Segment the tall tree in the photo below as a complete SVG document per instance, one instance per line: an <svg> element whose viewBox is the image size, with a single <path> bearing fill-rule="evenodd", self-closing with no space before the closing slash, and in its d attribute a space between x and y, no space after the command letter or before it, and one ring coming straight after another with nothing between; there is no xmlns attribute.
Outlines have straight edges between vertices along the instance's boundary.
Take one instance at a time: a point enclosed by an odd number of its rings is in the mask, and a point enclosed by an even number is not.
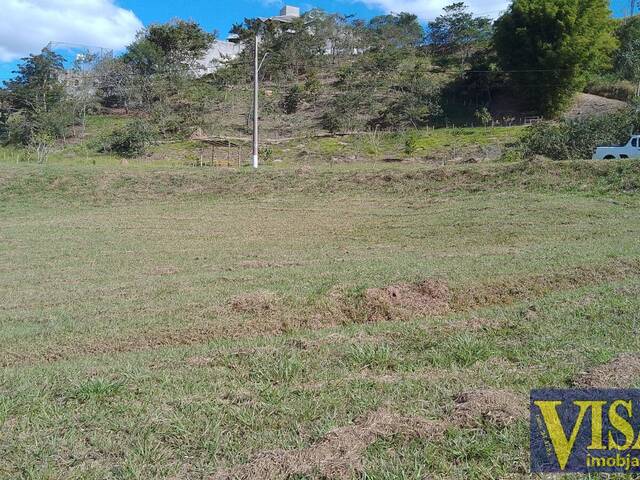
<svg viewBox="0 0 640 480"><path fill-rule="evenodd" d="M68 102L64 86L61 80L63 73L63 58L46 47L41 53L24 58L19 66L14 79L5 83L4 102L9 109L2 117L2 141L33 146L37 149L38 158L41 162L46 156L42 153L47 150L54 139L64 136L69 126L74 122L73 106Z"/></svg>
<svg viewBox="0 0 640 480"><path fill-rule="evenodd" d="M416 47L420 45L424 42L425 35L424 30L418 20L417 16L412 14L404 13L385 15L372 18L367 26L370 34L370 46L381 49L391 47L402 49Z"/></svg>
<svg viewBox="0 0 640 480"><path fill-rule="evenodd" d="M480 17L474 17L464 2L457 2L444 8L444 13L428 24L429 38L431 49L438 55L461 55L463 62L470 56L473 51L485 47L491 39L492 31L492 23L488 18Z"/></svg>
<svg viewBox="0 0 640 480"><path fill-rule="evenodd" d="M640 81L640 16L635 16L621 21L616 31L616 36L620 42L620 47L616 55L615 62L616 72L625 79L635 81Z"/></svg>
<svg viewBox="0 0 640 480"><path fill-rule="evenodd" d="M128 46L123 58L125 62L130 64L143 74L150 74L171 71L182 71L195 68L197 62L211 46L215 39L215 34L204 31L195 21L173 20L167 23L153 25L139 33L135 42Z"/></svg>
<svg viewBox="0 0 640 480"><path fill-rule="evenodd" d="M532 105L538 106L544 114L555 114L565 106L573 94L583 88L588 74L610 65L612 53L616 47L608 0L515 0L508 11L496 21L494 40L502 68L512 72L510 77L519 90L526 95Z"/></svg>
<svg viewBox="0 0 640 480"><path fill-rule="evenodd" d="M18 110L25 110L29 112L48 111L60 101L64 93L64 88L60 80L64 67L64 58L50 49L46 48L39 54L30 56L22 59L22 63L18 67L15 78L5 83L8 99L13 109Z"/></svg>

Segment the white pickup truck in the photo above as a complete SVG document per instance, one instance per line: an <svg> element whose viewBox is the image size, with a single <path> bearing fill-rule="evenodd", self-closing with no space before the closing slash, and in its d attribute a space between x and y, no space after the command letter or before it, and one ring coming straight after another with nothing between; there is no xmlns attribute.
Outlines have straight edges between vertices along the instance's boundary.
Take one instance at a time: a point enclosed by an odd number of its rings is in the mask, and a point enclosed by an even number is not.
<svg viewBox="0 0 640 480"><path fill-rule="evenodd" d="M600 146L596 148L592 159L596 160L611 159L623 159L636 158L640 159L640 135L633 135L625 146Z"/></svg>

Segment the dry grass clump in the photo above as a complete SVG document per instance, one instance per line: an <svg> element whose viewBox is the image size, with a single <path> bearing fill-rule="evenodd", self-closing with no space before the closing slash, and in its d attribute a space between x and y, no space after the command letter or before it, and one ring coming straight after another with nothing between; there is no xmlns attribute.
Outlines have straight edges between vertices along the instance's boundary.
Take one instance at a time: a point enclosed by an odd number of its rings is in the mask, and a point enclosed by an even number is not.
<svg viewBox="0 0 640 480"><path fill-rule="evenodd" d="M258 292L244 293L233 297L230 302L230 306L235 312L253 314L262 314L274 311L277 307L279 303L279 299L275 293L267 291L256 291Z"/></svg>
<svg viewBox="0 0 640 480"><path fill-rule="evenodd" d="M625 278L640 273L640 261L635 260L619 260L601 265L589 266L580 266L566 271L554 272L543 275L536 275L515 279L507 279L490 284L479 285L460 290L453 293L451 301L452 308L457 311L478 308L491 305L502 304L508 304L544 295L554 291L572 289Z"/></svg>
<svg viewBox="0 0 640 480"><path fill-rule="evenodd" d="M323 307L332 318L339 319L342 323L351 322L359 323L404 320L415 315L442 315L450 312L450 292L446 283L442 281L433 279L427 279L419 283L402 283L380 288L370 288L354 295L339 289L332 290L327 297L327 302Z"/></svg>
<svg viewBox="0 0 640 480"><path fill-rule="evenodd" d="M450 292L446 283L440 280L428 279L416 284L403 283L382 288L372 288L365 291L364 296L364 302L367 309L368 320L374 322L379 321L392 320L403 317L407 314L441 315L450 312Z"/></svg>
<svg viewBox="0 0 640 480"><path fill-rule="evenodd" d="M622 354L613 360L605 364L597 366L586 372L581 373L574 381L575 386L581 388L628 388L634 385L640 378L640 356L631 354Z"/></svg>
<svg viewBox="0 0 640 480"><path fill-rule="evenodd" d="M330 479L351 479L358 472L363 471L363 458L367 447L379 439L398 435L409 438L432 438L440 436L443 432L442 424L417 417L405 417L383 409L373 412L358 420L354 424L330 431L317 443L306 448L295 450L276 450L259 453L247 464L219 472L213 476L213 480L244 479L286 479L301 476L311 476Z"/></svg>
<svg viewBox="0 0 640 480"><path fill-rule="evenodd" d="M480 427L484 423L489 423L500 427L504 427L527 417L528 411L526 401L522 396L507 390L481 389L483 390L473 390L462 393L455 399L455 421L460 427L471 428Z"/></svg>

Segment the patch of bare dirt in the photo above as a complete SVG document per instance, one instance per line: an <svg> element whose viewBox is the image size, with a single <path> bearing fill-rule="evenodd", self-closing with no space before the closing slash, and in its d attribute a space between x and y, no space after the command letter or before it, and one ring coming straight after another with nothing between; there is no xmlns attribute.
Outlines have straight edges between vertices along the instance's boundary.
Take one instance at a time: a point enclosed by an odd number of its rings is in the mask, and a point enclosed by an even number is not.
<svg viewBox="0 0 640 480"><path fill-rule="evenodd" d="M274 311L279 303L277 295L272 292L266 291L259 291L257 292L245 293L233 297L230 302L230 306L234 311L242 313L261 314Z"/></svg>
<svg viewBox="0 0 640 480"><path fill-rule="evenodd" d="M624 354L619 356L610 362L597 366L586 372L581 373L574 381L574 385L579 388L628 388L635 384L640 378L640 355Z"/></svg>
<svg viewBox="0 0 640 480"><path fill-rule="evenodd" d="M298 176L307 176L311 175L314 171L314 169L311 165L305 164L300 166L295 169L295 174Z"/></svg>
<svg viewBox="0 0 640 480"><path fill-rule="evenodd" d="M210 357L196 356L187 359L186 362L189 366L200 367L208 366L214 363L214 359Z"/></svg>
<svg viewBox="0 0 640 480"><path fill-rule="evenodd" d="M627 107L627 103L622 101L585 93L579 93L576 97L572 106L564 115L565 118L573 120L598 116L619 111Z"/></svg>
<svg viewBox="0 0 640 480"><path fill-rule="evenodd" d="M316 314L311 322L319 326L323 325L350 322L377 322L397 320L403 320L413 315L440 315L448 313L450 309L449 303L450 295L449 289L446 283L439 280L428 279L420 283L403 283L381 288L370 288L360 295L354 296L347 294L338 287L329 292L326 303L323 307L323 311Z"/></svg>
<svg viewBox="0 0 640 480"><path fill-rule="evenodd" d="M156 276L166 276L173 275L177 273L178 273L178 269L172 267L166 266L160 266L152 269L149 273L149 275Z"/></svg>
<svg viewBox="0 0 640 480"><path fill-rule="evenodd" d="M329 479L350 479L363 469L363 458L367 447L380 438L387 438L398 435L409 438L436 438L442 434L443 428L440 423L417 417L405 417L386 410L378 410L358 420L353 424L330 431L317 443L306 448L295 450L277 450L260 453L247 464L226 470L218 471L211 480L252 479L286 479L298 476L316 476Z"/></svg>
<svg viewBox="0 0 640 480"><path fill-rule="evenodd" d="M504 427L527 417L528 412L526 399L520 395L507 390L499 390L485 389L483 390L473 390L460 394L455 400L455 421L460 427L472 428L479 427L486 422L500 427Z"/></svg>
<svg viewBox="0 0 640 480"><path fill-rule="evenodd" d="M450 312L450 292L446 283L438 280L428 279L418 284L403 283L382 288L372 288L365 291L364 300L368 313L368 320L374 322L379 321L392 320L399 317L403 317L405 313L416 313L428 315L440 315Z"/></svg>

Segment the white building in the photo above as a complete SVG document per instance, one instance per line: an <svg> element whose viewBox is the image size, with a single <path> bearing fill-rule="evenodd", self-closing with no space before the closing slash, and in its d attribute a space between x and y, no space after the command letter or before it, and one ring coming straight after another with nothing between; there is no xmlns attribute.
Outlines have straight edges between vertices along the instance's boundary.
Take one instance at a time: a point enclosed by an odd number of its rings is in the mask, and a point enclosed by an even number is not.
<svg viewBox="0 0 640 480"><path fill-rule="evenodd" d="M202 76L213 73L223 66L227 62L236 58L243 50L245 46L241 43L235 43L230 41L216 40L212 46L201 60L198 61L198 75ZM279 16L269 18L278 21L290 22L300 17L300 8L286 5L281 10ZM268 20L268 18L262 18L262 20Z"/></svg>
<svg viewBox="0 0 640 480"><path fill-rule="evenodd" d="M198 75L202 76L213 73L220 68L227 62L236 58L242 51L244 49L244 45L227 41L216 40L202 59L198 61Z"/></svg>

